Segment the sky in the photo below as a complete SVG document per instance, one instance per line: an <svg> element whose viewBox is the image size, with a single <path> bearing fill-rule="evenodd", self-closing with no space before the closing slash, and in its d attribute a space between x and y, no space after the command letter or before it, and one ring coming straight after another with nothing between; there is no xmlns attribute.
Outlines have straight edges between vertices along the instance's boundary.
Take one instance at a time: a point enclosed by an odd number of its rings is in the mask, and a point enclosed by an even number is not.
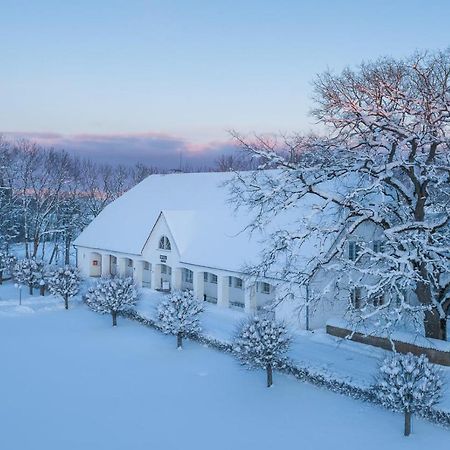
<svg viewBox="0 0 450 450"><path fill-rule="evenodd" d="M180 152L185 160L207 163L232 147L228 130L246 133L308 132L316 126L309 112L312 107L312 82L317 74L328 69L335 71L383 56L405 57L417 50L445 48L449 46L450 0L398 0L190 0L0 0L0 132L9 137L23 136L48 146L63 148L95 159L122 162L144 162L168 167L178 163Z"/></svg>

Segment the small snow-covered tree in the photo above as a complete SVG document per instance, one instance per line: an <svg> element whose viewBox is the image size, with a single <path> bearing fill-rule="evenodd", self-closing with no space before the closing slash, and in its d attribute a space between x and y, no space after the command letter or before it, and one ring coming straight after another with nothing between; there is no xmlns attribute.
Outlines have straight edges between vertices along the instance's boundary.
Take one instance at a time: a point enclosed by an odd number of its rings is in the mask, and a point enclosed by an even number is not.
<svg viewBox="0 0 450 450"><path fill-rule="evenodd" d="M430 363L425 355L417 357L410 353L406 354L395 353L384 360L381 366L378 380L376 388L379 397L383 404L387 407L404 413L404 435L409 436L411 429L411 418L412 414L425 408L428 408L434 405L439 401L442 387L442 383L438 369Z"/></svg>
<svg viewBox="0 0 450 450"><path fill-rule="evenodd" d="M234 347L237 355L242 360L244 364L250 367L261 367L265 369L267 374L267 388L273 385L273 368L282 367L284 360L284 355L288 350L291 340L284 323L276 321L272 318L257 315L252 317L244 323L236 338Z"/></svg>
<svg viewBox="0 0 450 450"><path fill-rule="evenodd" d="M12 255L5 251L0 251L0 286L3 282L4 272L11 272L16 262L16 256Z"/></svg>
<svg viewBox="0 0 450 450"><path fill-rule="evenodd" d="M69 266L65 266L57 269L51 274L48 280L49 289L52 294L61 296L64 300L65 304L65 309L68 309L69 299L78 293L80 281L80 276L77 268Z"/></svg>
<svg viewBox="0 0 450 450"><path fill-rule="evenodd" d="M43 262L32 258L26 258L18 261L15 265L13 271L13 275L16 280L19 284L23 284L28 285L30 295L33 295L33 288L42 280L44 276L45 266Z"/></svg>
<svg viewBox="0 0 450 450"><path fill-rule="evenodd" d="M182 339L192 334L200 332L201 328L199 322L199 316L203 309L203 305L194 298L192 291L174 291L158 305L158 317L159 323L163 331L168 334L172 334L177 336L177 348L182 349Z"/></svg>
<svg viewBox="0 0 450 450"><path fill-rule="evenodd" d="M136 304L138 297L138 293L131 277L125 278L113 277L115 278L104 278L99 281L96 286L90 289L86 295L86 302L90 308L97 312L104 314L111 314L113 326L117 326L117 313L128 309L132 306Z"/></svg>

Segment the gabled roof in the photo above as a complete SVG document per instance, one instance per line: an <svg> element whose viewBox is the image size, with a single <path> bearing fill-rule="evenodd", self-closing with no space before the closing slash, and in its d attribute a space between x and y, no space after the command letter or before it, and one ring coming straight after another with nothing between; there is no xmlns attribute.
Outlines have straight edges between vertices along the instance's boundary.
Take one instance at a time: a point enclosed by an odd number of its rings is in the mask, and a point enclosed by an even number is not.
<svg viewBox="0 0 450 450"><path fill-rule="evenodd" d="M251 214L242 209L236 214L228 201L229 191L223 184L234 177L234 173L190 173L188 174L153 175L147 178L106 207L88 226L75 241L75 245L124 253L140 255L159 216L163 214L175 240L182 262L203 266L239 272L247 264L258 262L263 242L276 228L290 228L299 215L306 214L310 207L300 210L294 209L276 219L266 230L251 235L243 229L253 220Z"/></svg>

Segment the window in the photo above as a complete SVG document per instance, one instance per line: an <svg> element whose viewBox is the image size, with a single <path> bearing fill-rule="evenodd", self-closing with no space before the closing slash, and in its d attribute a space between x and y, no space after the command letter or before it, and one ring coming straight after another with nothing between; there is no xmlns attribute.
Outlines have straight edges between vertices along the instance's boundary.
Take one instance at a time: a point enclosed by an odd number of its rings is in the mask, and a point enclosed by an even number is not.
<svg viewBox="0 0 450 450"><path fill-rule="evenodd" d="M117 257L111 255L110 260L111 260L111 264L117 264Z"/></svg>
<svg viewBox="0 0 450 450"><path fill-rule="evenodd" d="M150 270L150 263L145 261L144 264L144 270Z"/></svg>
<svg viewBox="0 0 450 450"><path fill-rule="evenodd" d="M241 278L235 278L235 288L242 289L243 285L243 282Z"/></svg>
<svg viewBox="0 0 450 450"><path fill-rule="evenodd" d="M208 273L206 272L204 272L204 282L208 282Z"/></svg>
<svg viewBox="0 0 450 450"><path fill-rule="evenodd" d="M349 260L354 261L357 259L359 252L360 249L358 243L355 241L349 241L348 246L348 256Z"/></svg>
<svg viewBox="0 0 450 450"><path fill-rule="evenodd" d="M356 309L360 309L361 307L361 289L360 287L356 287L352 290L351 295L351 303L353 308Z"/></svg>
<svg viewBox="0 0 450 450"><path fill-rule="evenodd" d="M171 275L171 267L170 267L166 265L162 264L161 267L161 274L164 274Z"/></svg>
<svg viewBox="0 0 450 450"><path fill-rule="evenodd" d="M211 283L216 284L217 284L218 280L217 276L213 274L209 274L211 275L210 280Z"/></svg>
<svg viewBox="0 0 450 450"><path fill-rule="evenodd" d="M270 284L264 282L260 282L259 285L259 291L264 294L270 294Z"/></svg>
<svg viewBox="0 0 450 450"><path fill-rule="evenodd" d="M133 267L133 261L130 259L128 259L127 262L127 266L129 267Z"/></svg>
<svg viewBox="0 0 450 450"><path fill-rule="evenodd" d="M373 251L376 253L382 253L383 251L383 245L382 241L378 240L374 240L376 241L373 241Z"/></svg>
<svg viewBox="0 0 450 450"><path fill-rule="evenodd" d="M183 269L183 281L187 283L193 283L193 273L191 270L187 269Z"/></svg>
<svg viewBox="0 0 450 450"><path fill-rule="evenodd" d="M159 245L159 249L166 250L171 250L171 244L167 236L163 236L160 238Z"/></svg>
<svg viewBox="0 0 450 450"><path fill-rule="evenodd" d="M372 300L373 306L376 307L382 306L384 303L384 295L382 294L377 294Z"/></svg>

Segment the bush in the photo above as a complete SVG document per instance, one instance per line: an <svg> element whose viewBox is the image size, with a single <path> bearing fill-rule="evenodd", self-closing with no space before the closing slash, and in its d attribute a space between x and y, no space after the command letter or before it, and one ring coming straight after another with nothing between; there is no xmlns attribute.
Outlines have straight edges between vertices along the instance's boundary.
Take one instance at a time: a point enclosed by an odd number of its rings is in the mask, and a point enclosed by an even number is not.
<svg viewBox="0 0 450 450"><path fill-rule="evenodd" d="M430 363L425 355L417 357L409 353L405 355L397 353L385 359L380 368L376 387L379 398L383 405L394 410L403 412L405 416L404 429L404 435L409 436L411 429L411 417L413 413L429 408L438 403L441 394L442 384L439 369Z"/></svg>
<svg viewBox="0 0 450 450"><path fill-rule="evenodd" d="M89 307L95 311L104 314L111 314L113 326L117 326L117 316L118 312L124 311L135 305L138 298L138 294L132 278L121 278L116 277L112 278L102 278L95 287L90 289L86 295L86 302Z"/></svg>
<svg viewBox="0 0 450 450"><path fill-rule="evenodd" d="M261 367L266 370L267 378L267 388L273 385L273 368L279 368L283 367L285 361L284 354L288 351L291 340L284 323L278 322L267 316L265 317L256 315L243 324L235 340L234 348L236 353L243 363L250 367Z"/></svg>
<svg viewBox="0 0 450 450"><path fill-rule="evenodd" d="M50 274L48 281L49 289L52 294L60 296L64 299L65 305L65 309L68 309L69 299L78 293L80 281L80 276L77 268L69 266L64 266L66 267L56 269L55 271Z"/></svg>
<svg viewBox="0 0 450 450"><path fill-rule="evenodd" d="M177 336L177 348L182 349L182 339L190 334L199 333L201 329L199 321L199 316L203 309L203 305L194 298L192 291L173 291L168 298L163 300L158 306L158 320L162 331L168 334L172 334Z"/></svg>

